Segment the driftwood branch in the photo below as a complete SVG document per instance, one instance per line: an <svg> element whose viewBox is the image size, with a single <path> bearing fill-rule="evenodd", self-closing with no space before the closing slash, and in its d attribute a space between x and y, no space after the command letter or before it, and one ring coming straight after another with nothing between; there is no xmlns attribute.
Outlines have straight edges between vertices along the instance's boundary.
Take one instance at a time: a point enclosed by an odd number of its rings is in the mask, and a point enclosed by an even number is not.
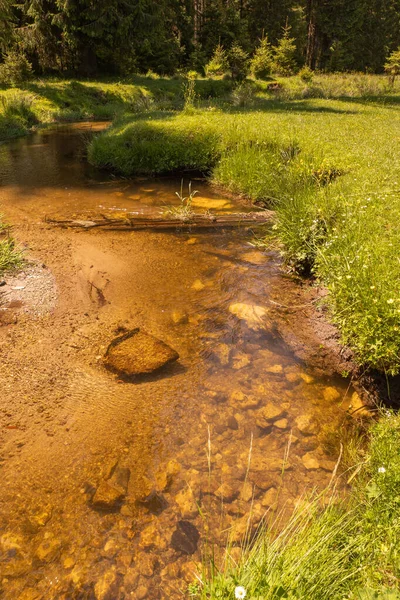
<svg viewBox="0 0 400 600"><path fill-rule="evenodd" d="M143 230L147 229L162 230L169 230L186 228L193 229L202 229L218 227L223 228L258 225L264 224L271 221L273 213L270 211L263 211L261 212L237 213L215 215L203 214L194 214L187 220L176 218L172 218L157 216L152 217L144 216L113 218L103 215L98 217L85 219L84 218L70 219L53 217L47 217L46 222L53 225L65 228L91 229L98 228L108 230Z"/></svg>

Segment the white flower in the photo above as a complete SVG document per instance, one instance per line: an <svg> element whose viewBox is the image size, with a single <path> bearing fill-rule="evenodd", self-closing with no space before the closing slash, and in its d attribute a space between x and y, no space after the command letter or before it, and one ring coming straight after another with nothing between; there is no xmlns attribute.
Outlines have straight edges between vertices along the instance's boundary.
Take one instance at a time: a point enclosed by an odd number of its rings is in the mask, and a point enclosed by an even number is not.
<svg viewBox="0 0 400 600"><path fill-rule="evenodd" d="M239 586L235 587L235 597L237 600L244 599L247 593L245 588L242 586Z"/></svg>
<svg viewBox="0 0 400 600"><path fill-rule="evenodd" d="M378 468L378 473L385 473L386 471L385 467L382 466Z"/></svg>

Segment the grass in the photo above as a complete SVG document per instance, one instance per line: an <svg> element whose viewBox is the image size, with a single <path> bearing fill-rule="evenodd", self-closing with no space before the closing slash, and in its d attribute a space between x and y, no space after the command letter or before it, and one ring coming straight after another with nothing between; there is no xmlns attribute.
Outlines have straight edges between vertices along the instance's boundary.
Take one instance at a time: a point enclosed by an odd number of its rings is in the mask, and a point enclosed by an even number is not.
<svg viewBox="0 0 400 600"><path fill-rule="evenodd" d="M245 543L241 557L235 560L229 556L234 554L228 544L225 560L219 566L213 561L204 564L204 572L200 577L200 584L191 588L195 597L205 599L234 598L235 586L244 586L247 598L307 600L366 600L379 599L394 600L400 597L400 417L386 411L369 430L368 443L358 446L358 463L341 476L346 479L355 471L359 474L353 480L351 492L344 499L332 489L300 501L286 524L268 518L251 543Z"/></svg>
<svg viewBox="0 0 400 600"><path fill-rule="evenodd" d="M277 217L275 228L285 260L296 269L319 278L330 291L328 299L333 320L338 324L344 342L352 348L359 363L371 366L392 375L400 371L400 261L399 199L400 159L395 141L400 138L399 89L387 88L387 81L383 76L330 76L314 78L330 97L299 99L297 89L306 85L298 77L284 81L286 87L279 89L280 98L266 90L267 83L257 82L252 106L238 107L219 99L208 106L189 112L158 112L121 117L110 130L94 139L89 148L89 159L95 164L128 175L140 173L153 174L182 169L196 169L208 174L212 181L232 192L241 194L273 207Z"/></svg>
<svg viewBox="0 0 400 600"><path fill-rule="evenodd" d="M15 243L13 239L7 235L7 227L2 220L1 215L0 216L0 276L6 271L20 267L22 264L22 255L20 251L16 248Z"/></svg>

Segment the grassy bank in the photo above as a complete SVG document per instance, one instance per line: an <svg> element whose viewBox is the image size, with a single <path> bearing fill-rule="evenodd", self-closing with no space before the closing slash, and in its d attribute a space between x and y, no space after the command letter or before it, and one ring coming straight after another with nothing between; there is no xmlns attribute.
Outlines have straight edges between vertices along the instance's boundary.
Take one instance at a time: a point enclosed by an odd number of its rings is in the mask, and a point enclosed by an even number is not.
<svg viewBox="0 0 400 600"><path fill-rule="evenodd" d="M353 349L359 361L391 374L400 371L400 264L398 260L400 233L398 226L400 211L398 184L400 176L400 159L394 142L400 135L399 96L393 90L386 96L363 96L352 79L348 84L347 96L339 99L280 99L262 92L255 92L243 108L224 103L188 112L168 112L126 116L118 120L113 128L93 141L89 149L90 162L128 175L159 173L176 169L197 168L207 173L213 181L229 190L266 203L277 210L276 229L286 260L300 271L314 273L328 287L333 320L339 325L343 341ZM299 79L286 83L288 96L296 96ZM387 81L382 78L372 78L375 93ZM328 77L324 88L333 87L333 77Z"/></svg>
<svg viewBox="0 0 400 600"><path fill-rule="evenodd" d="M45 79L28 82L18 87L0 88L0 141L27 134L33 126L62 122L85 120L109 120L127 111L135 113L150 110L177 110L182 108L184 100L184 82L183 78L167 79L136 76L126 81L81 81L58 79ZM222 97L230 92L232 84L226 81L201 80L196 81L196 95L199 100Z"/></svg>
<svg viewBox="0 0 400 600"><path fill-rule="evenodd" d="M387 412L368 431L368 442L358 445L357 462L340 477L345 481L352 478L352 488L344 501L332 488L317 496L300 502L285 526L267 515L265 524L251 544L246 544L241 558L228 544L226 556L221 565L209 560L204 563L204 572L200 577L201 582L192 587L196 598L235 598L235 587L243 587L247 598L307 600L395 600L400 598L400 417Z"/></svg>

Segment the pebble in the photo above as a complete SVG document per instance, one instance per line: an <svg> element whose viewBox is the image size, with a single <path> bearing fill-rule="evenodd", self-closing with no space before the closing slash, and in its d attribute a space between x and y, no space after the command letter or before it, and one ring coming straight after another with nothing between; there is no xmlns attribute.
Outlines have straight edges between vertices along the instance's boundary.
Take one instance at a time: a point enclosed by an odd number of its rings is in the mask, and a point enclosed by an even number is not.
<svg viewBox="0 0 400 600"><path fill-rule="evenodd" d="M95 596L96 600L115 600L118 596L118 591L119 589L117 573L115 567L111 567L98 579L94 587Z"/></svg>
<svg viewBox="0 0 400 600"><path fill-rule="evenodd" d="M270 489L265 492L261 499L261 505L264 507L272 507L276 502L278 498L277 490L275 487L271 487Z"/></svg>
<svg viewBox="0 0 400 600"><path fill-rule="evenodd" d="M95 510L114 511L119 510L120 506L125 495L124 490L116 487L108 482L103 480L100 483L91 501L91 505Z"/></svg>
<svg viewBox="0 0 400 600"><path fill-rule="evenodd" d="M180 325L187 324L189 319L187 313L182 311L176 310L174 311L173 311L171 316L172 322L176 325Z"/></svg>
<svg viewBox="0 0 400 600"><path fill-rule="evenodd" d="M236 390L231 393L229 398L230 402L233 406L239 406L243 409L247 410L248 409L257 408L261 402L261 398L256 396L244 394L241 390Z"/></svg>
<svg viewBox="0 0 400 600"><path fill-rule="evenodd" d="M36 550L35 555L37 559L41 562L47 563L52 561L56 559L60 553L61 547L61 541L56 538L49 538L51 539L46 539L40 544Z"/></svg>
<svg viewBox="0 0 400 600"><path fill-rule="evenodd" d="M339 399L341 395L337 389L331 386L324 388L323 394L324 400L328 402L332 402Z"/></svg>
<svg viewBox="0 0 400 600"><path fill-rule="evenodd" d="M199 510L194 498L192 491L189 487L185 487L175 496L175 500L180 510L182 517L185 519L195 518L199 514Z"/></svg>
<svg viewBox="0 0 400 600"><path fill-rule="evenodd" d="M204 289L205 287L205 285L201 280L197 279L197 281L196 279L190 288L196 291L200 291Z"/></svg>
<svg viewBox="0 0 400 600"><path fill-rule="evenodd" d="M272 422L278 420L285 415L285 410L278 406L277 406L269 401L258 413L256 419L256 423L259 427L264 428L270 426Z"/></svg>
<svg viewBox="0 0 400 600"><path fill-rule="evenodd" d="M279 420L274 422L274 427L278 428L279 429L284 430L288 428L288 420L286 419L279 419Z"/></svg>
<svg viewBox="0 0 400 600"><path fill-rule="evenodd" d="M222 344L218 344L213 350L213 353L217 358L221 365L226 366L229 364L230 360L230 354L231 350L229 346L227 344L221 343Z"/></svg>
<svg viewBox="0 0 400 600"><path fill-rule="evenodd" d="M319 429L318 425L315 421L312 415L302 415L295 419L296 426L303 435L314 435L318 433Z"/></svg>
<svg viewBox="0 0 400 600"><path fill-rule="evenodd" d="M240 492L240 499L245 502L246 502L250 501L253 497L254 493L254 487L250 482L246 481L243 485L243 486Z"/></svg>
<svg viewBox="0 0 400 600"><path fill-rule="evenodd" d="M300 375L301 378L305 383L310 384L314 382L314 378L310 375L304 372L300 373Z"/></svg>
<svg viewBox="0 0 400 600"><path fill-rule="evenodd" d="M244 303L234 303L229 306L229 312L241 320L244 320L250 329L252 329L256 331L265 328L265 319L268 313L267 309L261 306L256 305L252 305Z"/></svg>
<svg viewBox="0 0 400 600"><path fill-rule="evenodd" d="M232 501L239 496L239 491L231 484L225 482L220 485L217 489L214 494L223 501L228 503Z"/></svg>
<svg viewBox="0 0 400 600"><path fill-rule="evenodd" d="M316 456L311 453L306 453L301 459L303 464L307 470L316 470L320 468L320 464L319 461Z"/></svg>

